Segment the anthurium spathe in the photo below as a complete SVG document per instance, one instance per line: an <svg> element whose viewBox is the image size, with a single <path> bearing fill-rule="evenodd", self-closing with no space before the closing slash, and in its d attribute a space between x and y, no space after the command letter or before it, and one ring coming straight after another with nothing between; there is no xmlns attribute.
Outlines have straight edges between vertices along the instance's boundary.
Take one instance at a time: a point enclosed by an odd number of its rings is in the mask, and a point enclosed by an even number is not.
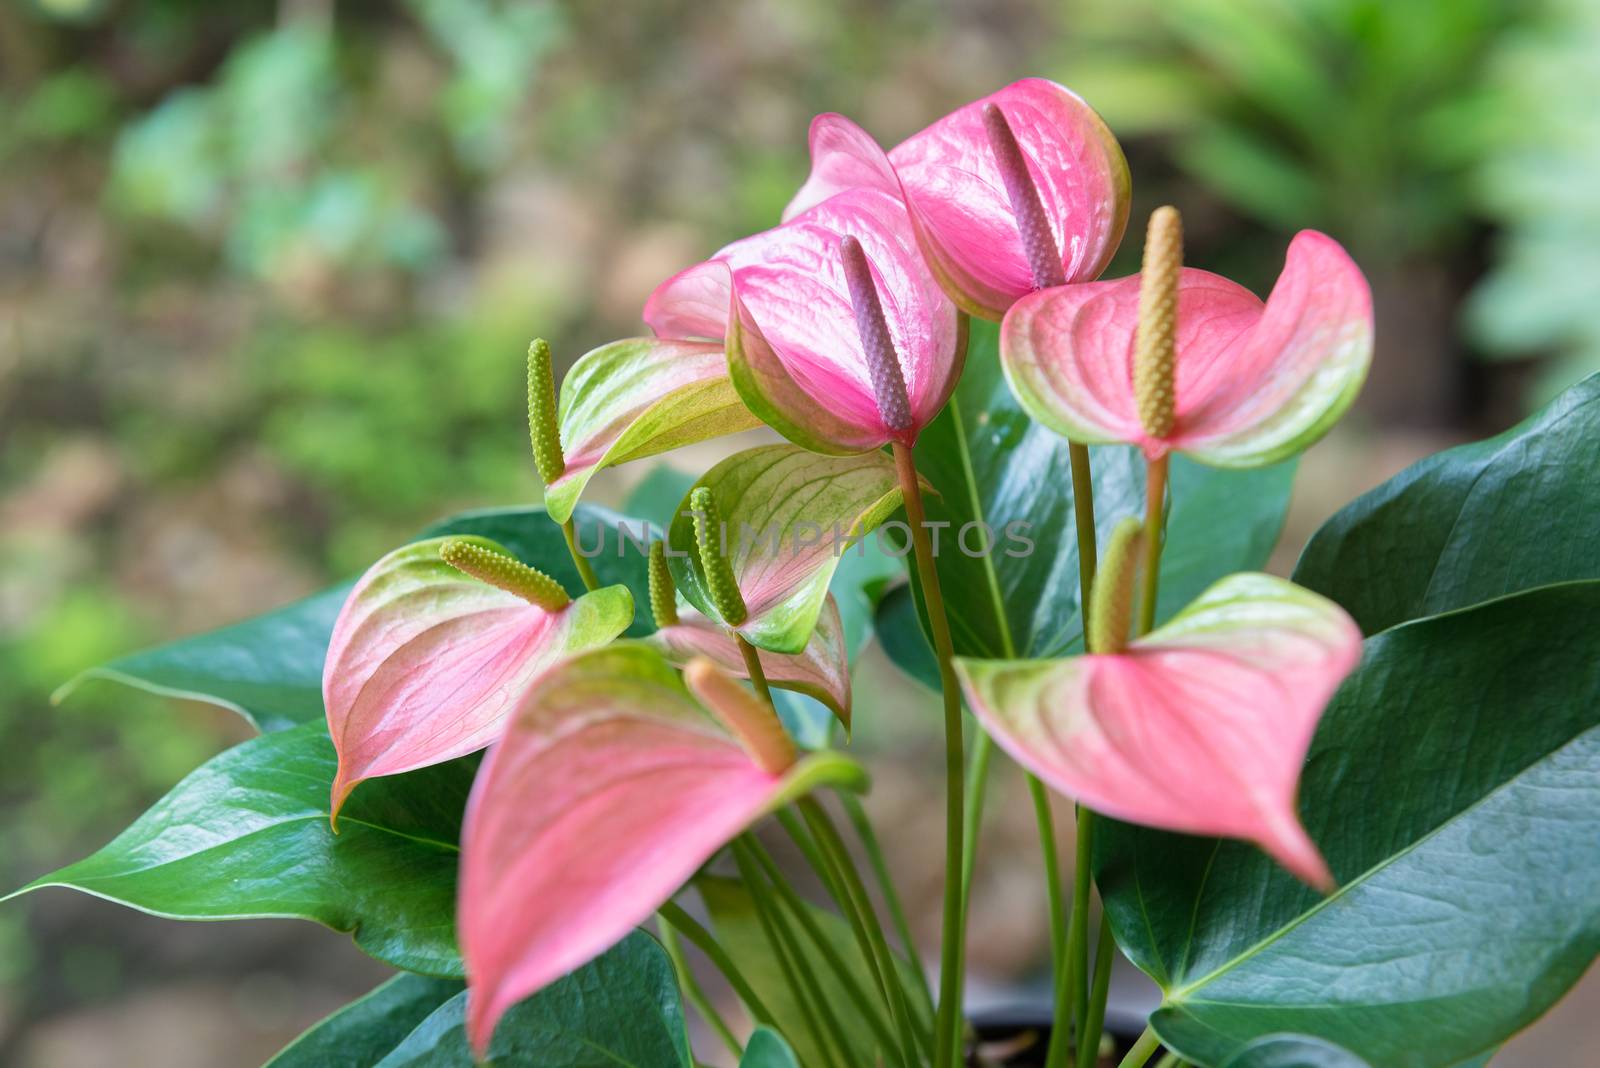
<svg viewBox="0 0 1600 1068"><path fill-rule="evenodd" d="M845 551L856 551L860 540L896 511L902 499L895 467L886 455L876 452L844 457L822 456L792 445L780 444L745 450L718 463L698 481L680 505L667 532L668 561L676 587L700 613L739 634L752 645L777 653L801 654L819 621L830 581ZM725 568L709 567L701 547L701 531L708 533Z"/></svg>
<svg viewBox="0 0 1600 1068"><path fill-rule="evenodd" d="M1129 215L1130 179L1125 157L1108 127L1083 100L1060 84L1030 77L957 109L886 153L866 131L840 114L823 114L813 121L810 138L813 172L786 210L785 218L800 214L847 188L874 188L899 198L908 206L924 256L951 297L968 313L997 321L1016 300L1041 286L1097 278L1118 247ZM990 108L1003 116L1016 152L995 146ZM1024 168L1033 192L1023 191L1016 181Z"/></svg>
<svg viewBox="0 0 1600 1068"><path fill-rule="evenodd" d="M851 688L842 622L835 599L828 595L805 647L798 654L764 653L760 658L766 681L772 686L804 694L823 703L848 731L851 724ZM647 639L674 663L681 665L698 656L709 658L722 670L737 677L748 678L748 669L735 640L728 629L691 608L684 607L673 622L663 625L658 617L656 631Z"/></svg>
<svg viewBox="0 0 1600 1068"><path fill-rule="evenodd" d="M604 645L622 633L633 619L632 596L624 585L606 587L572 600L552 579L514 560L506 549L484 537L426 539L394 551L375 564L354 586L335 624L324 667L323 693L329 730L340 760L331 799L333 820L351 791L364 779L414 770L479 750L496 740L506 719L532 680L554 663L575 652Z"/></svg>
<svg viewBox="0 0 1600 1068"><path fill-rule="evenodd" d="M760 420L743 405L729 378L722 344L653 338L631 338L606 344L584 355L570 369L561 382L558 418L559 433L548 459L541 459L541 474L549 473L544 503L554 521L566 523L591 477L603 467L625 463L703 440L760 426ZM549 351L537 341L530 351L530 419L539 419L540 399L535 392L549 388Z"/></svg>
<svg viewBox="0 0 1600 1068"><path fill-rule="evenodd" d="M1031 661L957 661L969 706L998 744L1047 784L1095 810L1119 819L1182 832L1253 840L1301 879L1326 889L1332 876L1296 816L1296 789L1303 761L1318 720L1338 685L1360 660L1361 636L1354 622L1334 603L1277 577L1245 572L1220 580L1165 625L1115 652Z"/></svg>
<svg viewBox="0 0 1600 1068"><path fill-rule="evenodd" d="M785 437L816 452L839 454L866 452L895 440L908 445L945 405L958 380L965 351L965 327L921 256L906 208L897 197L878 189L854 189L820 202L774 229L734 242L710 259L667 280L650 296L643 317L659 337L725 339L729 373L746 406ZM883 317L893 353L869 352L861 340L857 315L866 312L859 293L853 291L843 260L854 238L882 300ZM904 409L882 410L874 379L891 366L903 382Z"/></svg>
<svg viewBox="0 0 1600 1068"><path fill-rule="evenodd" d="M641 644L625 642L577 656L551 671L524 700L475 780L463 828L458 927L469 982L468 1031L473 1047L484 1051L498 1019L510 1006L604 951L668 900L713 854L762 815L820 785L864 786L864 774L849 759L825 751L798 758L774 714L748 691L704 660L692 662L688 674L694 693L659 653Z"/></svg>
<svg viewBox="0 0 1600 1068"><path fill-rule="evenodd" d="M1017 301L1003 322L1000 359L1019 403L1036 419L1077 443L1135 443L1153 460L1176 450L1208 464L1229 467L1261 466L1291 456L1316 441L1350 405L1365 378L1372 352L1373 318L1369 286L1359 269L1333 238L1305 230L1291 241L1284 269L1265 303L1245 288L1210 272L1169 265L1176 274L1176 319L1163 327L1176 333L1167 412L1156 426L1141 416L1135 370L1142 276L1047 289Z"/></svg>

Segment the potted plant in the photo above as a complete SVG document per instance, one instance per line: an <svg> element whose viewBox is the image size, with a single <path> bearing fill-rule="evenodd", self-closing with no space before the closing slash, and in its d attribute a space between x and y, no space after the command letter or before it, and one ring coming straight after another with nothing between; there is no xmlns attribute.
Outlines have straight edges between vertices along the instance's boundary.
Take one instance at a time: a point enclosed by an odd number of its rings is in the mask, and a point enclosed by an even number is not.
<svg viewBox="0 0 1600 1068"><path fill-rule="evenodd" d="M1505 436L1433 456L1346 507L1311 538L1290 581L1258 572L1278 535L1298 456L1348 408L1368 370L1374 329L1366 280L1332 237L1300 233L1268 298L1183 262L1181 219L1168 207L1150 216L1139 275L1098 281L1128 222L1129 174L1116 140L1084 102L1058 84L1030 78L957 110L889 152L843 116L819 116L810 131L814 170L780 223L663 282L643 310L652 335L605 344L577 360L557 390L546 344L529 347L529 417L543 506L454 516L379 560L361 578L257 619L120 660L88 673L234 708L262 733L198 769L104 849L24 887L67 886L177 919L300 916L341 930L401 974L309 1031L271 1063L694 1066L682 1004L699 1011L729 1057L750 1068L1101 1063L1110 964L1121 951L1162 988L1161 1007L1113 1053L1122 1066L1458 1068L1481 1064L1576 981L1597 952L1600 544L1595 538L1600 378L1590 378ZM945 880L938 962L922 960L864 806L870 772L848 754L852 661L867 632L944 698ZM977 831L990 769L1005 758L1026 770L1046 863L1055 1026L1032 1040L966 1019L961 984ZM581 501L595 471L764 424L786 440L727 455L657 514L620 515ZM751 828L770 819L824 891L803 897ZM1055 852L1049 792L1077 801L1077 855L1070 887ZM691 945L719 972L746 1018L725 1018L685 963Z"/></svg>

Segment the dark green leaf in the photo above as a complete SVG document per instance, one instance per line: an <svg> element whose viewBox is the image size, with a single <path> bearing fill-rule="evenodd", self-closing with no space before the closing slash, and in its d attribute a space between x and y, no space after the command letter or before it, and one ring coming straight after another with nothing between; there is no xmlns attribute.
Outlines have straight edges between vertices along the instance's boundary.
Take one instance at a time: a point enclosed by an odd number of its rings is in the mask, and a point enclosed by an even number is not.
<svg viewBox="0 0 1600 1068"><path fill-rule="evenodd" d="M430 1014L464 989L460 980L431 978L412 974L400 974L316 1024L273 1058L265 1068L372 1068Z"/></svg>
<svg viewBox="0 0 1600 1068"><path fill-rule="evenodd" d="M966 370L949 407L922 434L914 451L919 469L938 493L928 499L929 522L950 522L939 534L938 566L957 654L986 658L1058 656L1078 648L1081 640L1077 546L1067 441L1032 421L1015 403L1001 373L997 353L997 327L974 321ZM1158 618L1171 616L1215 580L1231 572L1261 566L1278 538L1294 472L1293 462L1251 471L1222 471L1174 457L1171 468L1172 506L1163 561ZM1144 514L1144 462L1132 447L1092 448L1096 521L1102 543L1120 518ZM910 671L916 666L904 605L889 596L880 604L876 624L892 656ZM974 557L961 549L962 528L979 522L993 530L994 551ZM982 546L982 527L972 526L966 534L966 550L976 553Z"/></svg>
<svg viewBox="0 0 1600 1068"><path fill-rule="evenodd" d="M1367 640L1363 665L1340 689L1324 718L1309 755L1301 789L1303 819L1342 886L1322 900L1250 846L1175 835L1104 821L1095 866L1120 945L1165 991L1164 1003L1152 1019L1164 1040L1201 1065L1223 1064L1251 1040L1283 1031L1329 1040L1384 1068L1441 1068L1477 1057L1544 1012L1582 973L1600 948L1600 658L1594 656L1594 635L1600 632L1600 582L1581 582L1529 591L1462 611L1406 624Z"/></svg>
<svg viewBox="0 0 1600 1068"><path fill-rule="evenodd" d="M351 584L346 583L242 623L123 657L85 672L58 691L58 701L87 679L106 678L160 694L209 702L238 712L263 732L324 718L320 681L329 636ZM538 507L469 512L437 523L418 537L473 533L500 542L524 561L554 576L575 594L583 588L560 529ZM646 557L628 540L619 556L619 523L636 532L644 525L602 508L584 505L575 514L585 548L597 545L603 529L605 551L592 562L602 584L623 583L629 587L637 604L648 604ZM638 613L627 635L640 637L652 630L647 613Z"/></svg>
<svg viewBox="0 0 1600 1068"><path fill-rule="evenodd" d="M269 613L221 629L128 655L84 672L59 689L53 700L60 701L89 679L108 679L161 695L202 701L233 710L262 731L280 730L324 716L321 689L322 665L334 622L351 587L348 583L323 591Z"/></svg>
<svg viewBox="0 0 1600 1068"><path fill-rule="evenodd" d="M740 1068L800 1068L795 1054L786 1041L776 1032L764 1027L756 1028L747 1043L744 1054L740 1061Z"/></svg>
<svg viewBox="0 0 1600 1068"><path fill-rule="evenodd" d="M1342 1048L1313 1037L1286 1034L1269 1036L1250 1042L1224 1064L1222 1068L1370 1068L1367 1062Z"/></svg>
<svg viewBox="0 0 1600 1068"><path fill-rule="evenodd" d="M606 953L510 1009L497 1025L484 1066L507 1068L690 1068L691 1062L678 989L670 961L651 935L636 930ZM461 993L441 1006L377 1064L379 1068L472 1068L476 1064L465 1037L466 993Z"/></svg>
<svg viewBox="0 0 1600 1068"><path fill-rule="evenodd" d="M401 969L457 977L462 971L453 933L460 820L477 761L468 758L413 773L370 781L354 794L341 815L340 835L329 829L329 797L337 760L323 724L316 722L258 737L220 754L188 776L112 842L93 855L32 882L17 894L47 886L69 887L151 913L176 919L301 918L351 933L360 949Z"/></svg>
<svg viewBox="0 0 1600 1068"><path fill-rule="evenodd" d="M696 479L694 474L682 471L668 463L660 463L653 467L628 495L622 506L626 514L646 520L663 530L670 526L678 505L691 489Z"/></svg>
<svg viewBox="0 0 1600 1068"><path fill-rule="evenodd" d="M1600 375L1590 376L1520 425L1495 438L1445 451L1422 461L1344 508L1322 527L1307 546L1294 574L1295 581L1340 602L1369 635L1403 622L1475 604L1516 591L1559 582L1600 577L1600 539L1594 536L1600 501Z"/></svg>

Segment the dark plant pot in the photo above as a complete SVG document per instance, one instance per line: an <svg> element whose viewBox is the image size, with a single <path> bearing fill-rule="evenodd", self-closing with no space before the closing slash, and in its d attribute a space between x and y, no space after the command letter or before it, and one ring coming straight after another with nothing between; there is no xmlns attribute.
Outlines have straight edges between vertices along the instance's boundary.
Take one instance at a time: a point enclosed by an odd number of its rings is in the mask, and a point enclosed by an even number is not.
<svg viewBox="0 0 1600 1068"><path fill-rule="evenodd" d="M1013 1012L1001 1010L980 1014L972 1022L979 1039L979 1049L968 1058L969 1068L1042 1068L1053 1029L1050 1016L1024 1009ZM1114 1008L1108 1010L1105 1031L1114 1044L1115 1052L1108 1058L1103 1057L1100 1064L1109 1068L1117 1063L1141 1033L1144 1021L1132 1015L1119 1014Z"/></svg>

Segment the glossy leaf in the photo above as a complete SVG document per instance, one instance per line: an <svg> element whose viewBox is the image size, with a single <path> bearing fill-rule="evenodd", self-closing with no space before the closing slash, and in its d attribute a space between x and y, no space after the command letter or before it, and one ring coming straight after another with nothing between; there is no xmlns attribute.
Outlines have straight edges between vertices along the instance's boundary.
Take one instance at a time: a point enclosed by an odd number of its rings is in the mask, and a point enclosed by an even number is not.
<svg viewBox="0 0 1600 1068"><path fill-rule="evenodd" d="M747 450L719 462L695 484L709 488L722 519L728 557L749 615L736 629L753 645L779 653L798 653L804 648L821 614L831 579L851 539L871 532L901 504L895 467L887 456L876 452L847 457L820 456L792 445L771 445ZM704 615L720 622L695 545L694 522L686 495L668 531L669 565L679 592Z"/></svg>
<svg viewBox="0 0 1600 1068"><path fill-rule="evenodd" d="M1370 635L1407 620L1460 608L1523 589L1570 580L1600 578L1600 539L1593 535L1600 508L1600 377L1599 373L1580 382L1540 412L1498 437L1448 450L1421 461L1338 512L1313 536L1295 570L1295 580L1342 603Z"/></svg>
<svg viewBox="0 0 1600 1068"><path fill-rule="evenodd" d="M1103 814L1149 826L1253 840L1307 883L1329 889L1328 870L1297 819L1294 796L1302 762L1323 707L1360 656L1360 634L1354 624L1334 603L1272 576L1244 572L1221 580L1166 624L1131 643L1124 652L1039 660L956 660L968 705L994 740L1018 762L1053 788Z"/></svg>
<svg viewBox="0 0 1600 1068"><path fill-rule="evenodd" d="M1005 373L1021 405L1039 421L1080 443L1133 443L1153 457L1175 449L1216 467L1253 467L1293 457L1321 437L1356 398L1370 362L1373 336L1371 295L1364 277L1342 248L1326 235L1304 230L1291 243L1283 271L1266 303L1231 281L1202 270L1184 269L1179 282L1176 347L1175 421L1171 432L1155 438L1142 425L1134 392L1133 365L1141 277L1136 276L1044 290L1019 300L1005 317L1000 346Z"/></svg>
<svg viewBox="0 0 1600 1068"><path fill-rule="evenodd" d="M798 654L761 653L762 668L769 685L800 693L823 703L848 731L850 725L851 691L848 659L838 605L829 594L805 648ZM709 657L726 672L740 678L750 677L742 654L724 627L689 609L683 609L678 624L659 629L649 640L672 662L680 666L696 655Z"/></svg>
<svg viewBox="0 0 1600 1068"><path fill-rule="evenodd" d="M224 628L138 652L86 670L56 691L53 701L64 700L86 681L102 678L164 696L200 701L235 711L262 732L280 730L323 717L321 680L324 655L334 622L352 586L347 582L270 612Z"/></svg>
<svg viewBox="0 0 1600 1068"><path fill-rule="evenodd" d="M341 758L333 788L333 819L352 790L367 779L415 770L477 751L497 740L507 717L535 678L567 656L611 642L633 621L633 600L624 585L604 587L551 611L462 573L439 556L447 538L416 542L387 554L356 583L337 621L326 658L323 688L329 731ZM473 544L503 555L507 550L489 539L465 536Z"/></svg>
<svg viewBox="0 0 1600 1068"><path fill-rule="evenodd" d="M863 772L842 756L824 752L806 756L783 773L765 772L688 693L678 674L657 652L640 644L620 644L578 656L549 672L508 722L503 739L489 754L474 790L464 829L460 915L462 948L472 980L468 1027L476 1049L485 1047L498 1019L511 1005L597 955L650 915L718 850L760 816L821 784L861 786Z"/></svg>
<svg viewBox="0 0 1600 1068"><path fill-rule="evenodd" d="M972 359L948 410L925 431L915 451L919 470L937 493L926 495L929 522L944 522L937 561L957 653L987 659L1060 656L1082 648L1078 587L1078 560L1068 448L1065 439L1032 421L1017 405L1003 379L996 358L998 331L992 324L974 322ZM1294 463L1247 471L1223 471L1175 457L1171 465L1172 504L1168 519L1157 620L1167 619L1225 574L1262 567L1277 540L1293 481ZM1134 449L1123 447L1091 448L1097 525L1102 544L1120 517L1143 514L1145 465ZM891 656L908 671L931 663L908 599L892 595L880 602L876 626ZM982 529L972 524L986 524L993 532L993 551L981 555ZM963 530L966 537L972 556L959 547Z"/></svg>
<svg viewBox="0 0 1600 1068"><path fill-rule="evenodd" d="M805 1023L806 1017L766 937L749 892L740 881L704 875L695 882L710 915L718 940L762 1001L775 1015L776 1023L792 1045L801 1065L826 1064L817 1040ZM862 991L878 998L874 980L847 922L832 912L810 906L813 918ZM860 1007L841 994L829 1003L844 1032L851 1065L877 1065L882 1052L873 1030ZM839 993L842 989L823 954L808 938L800 938L804 966L823 981L823 990ZM907 1004L916 1015L924 1004L915 990L919 979L902 958L896 957ZM927 1029L932 1022L920 1015L916 1026Z"/></svg>
<svg viewBox="0 0 1600 1068"><path fill-rule="evenodd" d="M476 1060L466 1039L469 995L463 992L442 1005L376 1064L379 1068L470 1068L480 1064L502 1068L693 1068L676 979L667 955L649 934L635 930L605 953L508 1010L483 1061Z"/></svg>
<svg viewBox="0 0 1600 1068"><path fill-rule="evenodd" d="M1316 1038L1298 1035L1273 1035L1250 1042L1224 1064L1221 1068L1370 1068L1367 1062L1344 1049Z"/></svg>
<svg viewBox="0 0 1600 1068"><path fill-rule="evenodd" d="M189 775L112 842L89 857L35 880L18 893L53 885L71 888L161 916L190 920L289 917L311 920L351 934L362 951L403 969L443 976L461 975L453 924L460 820L476 762L460 761L371 784L346 805L337 837L329 828L329 795L336 768L335 752L320 722L257 737L219 755Z"/></svg>
<svg viewBox="0 0 1600 1068"><path fill-rule="evenodd" d="M1367 640L1363 665L1342 687L1323 719L1302 774L1300 810L1341 886L1324 900L1245 846L1104 822L1096 841L1096 875L1120 945L1164 990L1164 1003L1152 1020L1165 1042L1201 1065L1222 1064L1252 1040L1287 1030L1321 1038L1386 1068L1443 1068L1479 1057L1542 1013L1583 973L1600 949L1600 704L1593 635L1600 631L1600 581L1535 589L1465 610L1408 623Z"/></svg>
<svg viewBox="0 0 1600 1068"><path fill-rule="evenodd" d="M241 623L125 656L84 672L61 688L55 699L62 700L86 680L107 679L163 695L206 702L235 711L259 729L270 732L325 717L321 684L325 656L335 620L352 587L348 582ZM548 573L573 592L583 588L559 527L539 507L472 511L434 524L423 537L459 534L488 537L510 549L519 559ZM647 524L586 504L574 513L584 547L595 547L604 536L604 549L592 562L603 584L625 583L639 604L647 603L645 557L632 540L624 542L616 535L620 524L645 545L652 535ZM653 630L646 613L638 613L626 633L639 637Z"/></svg>
<svg viewBox="0 0 1600 1068"><path fill-rule="evenodd" d="M1065 87L1043 79L1027 78L959 108L886 153L867 132L841 115L818 115L810 131L812 174L785 211L786 219L847 188L876 188L902 198L910 207L923 253L953 300L974 315L997 321L1015 300L1036 288L1009 197L984 125L983 109L993 104L1005 115L1024 157L1067 282L1087 281L1099 275L1115 252L1127 220L1130 186L1127 164L1111 131L1084 101Z"/></svg>
<svg viewBox="0 0 1600 1068"><path fill-rule="evenodd" d="M545 491L544 505L556 522L566 521L592 475L601 469L719 436L761 426L760 420L747 410L729 380L723 345L716 343L637 338L609 343L582 356L562 380L559 407L560 434L565 449L566 473Z"/></svg>
<svg viewBox="0 0 1600 1068"><path fill-rule="evenodd" d="M739 1068L801 1068L796 1054L782 1036L769 1028L758 1026L749 1038Z"/></svg>
<svg viewBox="0 0 1600 1068"><path fill-rule="evenodd" d="M265 1068L370 1068L380 1062L428 1016L465 989L461 981L402 973L314 1025L266 1064Z"/></svg>

